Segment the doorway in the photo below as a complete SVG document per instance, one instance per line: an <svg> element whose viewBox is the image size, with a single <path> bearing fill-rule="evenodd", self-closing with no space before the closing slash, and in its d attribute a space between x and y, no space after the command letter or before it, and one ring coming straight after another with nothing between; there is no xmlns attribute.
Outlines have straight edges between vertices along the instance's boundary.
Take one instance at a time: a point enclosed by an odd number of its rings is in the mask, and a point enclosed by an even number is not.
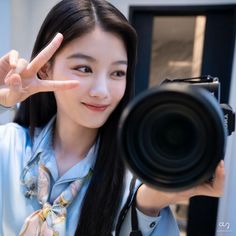
<svg viewBox="0 0 236 236"><path fill-rule="evenodd" d="M236 22L236 4L231 5L206 5L184 6L131 6L129 10L129 20L136 30L138 35L138 57L136 71L136 95L151 87L158 85L166 78L172 79L179 78L197 77L201 75L211 75L219 78L221 85L221 103L227 103L229 96L235 42ZM203 197L195 197L188 202L185 202L176 206L172 206L175 213L181 231L181 235L196 236L211 236L215 235L218 200L213 198Z"/></svg>

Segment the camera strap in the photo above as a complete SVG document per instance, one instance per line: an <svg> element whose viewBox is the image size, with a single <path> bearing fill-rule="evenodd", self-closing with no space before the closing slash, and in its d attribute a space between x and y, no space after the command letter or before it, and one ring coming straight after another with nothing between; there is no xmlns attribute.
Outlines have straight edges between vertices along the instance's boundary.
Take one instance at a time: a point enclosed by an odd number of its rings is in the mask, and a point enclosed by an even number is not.
<svg viewBox="0 0 236 236"><path fill-rule="evenodd" d="M136 204L136 199L134 196L134 199L132 203L131 210L131 217L132 233L131 231L130 236L142 236L142 234L140 230L139 229L138 221L137 217ZM135 195L136 197L136 192Z"/></svg>
<svg viewBox="0 0 236 236"><path fill-rule="evenodd" d="M138 232L138 226L137 213L135 207L135 199L136 193L134 192L138 190L135 187L136 180L136 176L133 176L133 177L130 183L129 191L129 195L125 204L119 215L118 220L115 231L115 235L118 236L120 235L120 232L121 226L125 217L127 213L129 208L131 207L131 222L132 230L130 234L130 236L142 236L141 232ZM132 212L134 208L134 213L132 213Z"/></svg>

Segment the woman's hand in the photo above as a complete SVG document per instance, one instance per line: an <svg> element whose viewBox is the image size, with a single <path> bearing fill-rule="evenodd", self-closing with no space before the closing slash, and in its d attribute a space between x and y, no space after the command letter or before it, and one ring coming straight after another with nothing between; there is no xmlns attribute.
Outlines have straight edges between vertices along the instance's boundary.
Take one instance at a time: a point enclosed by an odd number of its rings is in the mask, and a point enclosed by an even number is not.
<svg viewBox="0 0 236 236"><path fill-rule="evenodd" d="M140 187L137 193L136 202L137 208L145 214L152 216L158 216L160 209L161 209L169 205L174 204L180 203L187 200L192 197L201 195L204 196L219 197L223 195L224 187L225 172L224 167L224 161L222 160L219 164L216 169L215 176L211 182L206 182L202 184L187 190L179 192L163 192L152 188L144 184Z"/></svg>
<svg viewBox="0 0 236 236"><path fill-rule="evenodd" d="M60 46L63 39L62 34L58 33L50 43L29 63L24 59L19 57L19 53L17 51L13 50L1 58L0 59L0 104L7 107L13 106L17 103L22 101L33 94L40 92L45 92L72 88L79 85L79 81L59 81L41 80L37 78L37 73L49 60Z"/></svg>

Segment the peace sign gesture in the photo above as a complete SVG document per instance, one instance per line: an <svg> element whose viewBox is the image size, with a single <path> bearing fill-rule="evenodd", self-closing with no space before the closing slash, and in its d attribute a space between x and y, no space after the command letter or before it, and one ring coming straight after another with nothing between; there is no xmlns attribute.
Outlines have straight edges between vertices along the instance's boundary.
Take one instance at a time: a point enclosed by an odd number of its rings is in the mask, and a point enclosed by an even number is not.
<svg viewBox="0 0 236 236"><path fill-rule="evenodd" d="M43 92L54 91L64 89L69 89L79 85L79 81L57 81L41 80L37 78L37 73L49 60L54 54L61 44L63 38L62 34L58 33L50 43L29 63L24 59L19 57L19 53L14 50L11 51L7 54L0 58L0 104L7 107L15 105L15 104L24 100L28 97L34 94L39 92Z"/></svg>

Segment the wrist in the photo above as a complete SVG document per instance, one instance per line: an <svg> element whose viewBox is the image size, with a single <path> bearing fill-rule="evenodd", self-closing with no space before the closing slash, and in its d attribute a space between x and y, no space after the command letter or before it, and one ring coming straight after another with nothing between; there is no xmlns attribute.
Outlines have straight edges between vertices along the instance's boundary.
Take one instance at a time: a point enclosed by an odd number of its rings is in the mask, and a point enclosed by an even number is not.
<svg viewBox="0 0 236 236"><path fill-rule="evenodd" d="M13 110L17 107L15 106L8 107L0 104L0 113L1 113Z"/></svg>
<svg viewBox="0 0 236 236"><path fill-rule="evenodd" d="M0 107L3 109L7 109L6 110L14 108L10 106L5 106L1 104L0 103Z"/></svg>

